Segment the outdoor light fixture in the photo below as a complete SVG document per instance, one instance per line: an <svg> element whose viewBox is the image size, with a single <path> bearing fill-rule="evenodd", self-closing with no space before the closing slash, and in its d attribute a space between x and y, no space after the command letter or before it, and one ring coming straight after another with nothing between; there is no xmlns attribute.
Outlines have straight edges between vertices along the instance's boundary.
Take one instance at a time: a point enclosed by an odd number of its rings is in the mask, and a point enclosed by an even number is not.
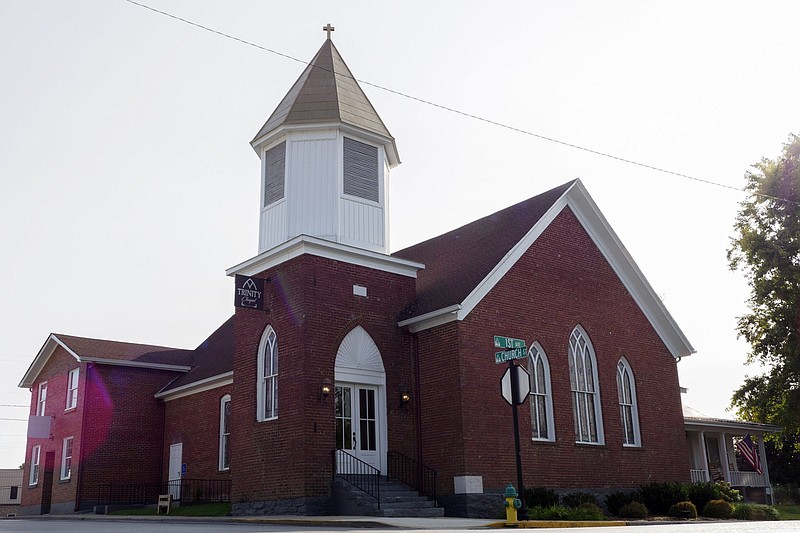
<svg viewBox="0 0 800 533"><path fill-rule="evenodd" d="M401 402L401 407L405 407L411 399L411 396L409 392L401 392L400 400Z"/></svg>
<svg viewBox="0 0 800 533"><path fill-rule="evenodd" d="M322 382L320 390L320 399L324 402L326 401L332 390L332 385L330 380L326 378Z"/></svg>

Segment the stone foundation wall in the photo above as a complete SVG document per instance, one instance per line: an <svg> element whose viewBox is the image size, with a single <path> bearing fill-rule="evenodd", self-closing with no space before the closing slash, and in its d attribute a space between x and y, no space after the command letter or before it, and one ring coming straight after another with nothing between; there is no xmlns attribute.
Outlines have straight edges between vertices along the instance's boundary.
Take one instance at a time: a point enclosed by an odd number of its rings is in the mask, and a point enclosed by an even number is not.
<svg viewBox="0 0 800 533"><path fill-rule="evenodd" d="M330 502L328 497L310 497L280 500L232 503L232 515L237 516L262 516L285 515L316 516L329 515Z"/></svg>

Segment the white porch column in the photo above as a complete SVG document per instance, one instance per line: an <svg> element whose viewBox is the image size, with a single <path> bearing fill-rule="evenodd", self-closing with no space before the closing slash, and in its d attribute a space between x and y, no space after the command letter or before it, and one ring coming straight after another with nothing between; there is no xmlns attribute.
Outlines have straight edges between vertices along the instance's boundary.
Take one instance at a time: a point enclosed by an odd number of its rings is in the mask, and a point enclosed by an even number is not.
<svg viewBox="0 0 800 533"><path fill-rule="evenodd" d="M728 455L727 440L727 434L722 432L721 437L721 441L722 453L721 455L724 459L723 471L726 482L731 483L730 464L730 459Z"/></svg>
<svg viewBox="0 0 800 533"><path fill-rule="evenodd" d="M711 478L708 463L708 461L705 437L705 432L701 431L699 434L700 444L700 448L702 455L702 464L704 469L706 473L707 478L710 482Z"/></svg>
<svg viewBox="0 0 800 533"><path fill-rule="evenodd" d="M770 504L774 504L772 489L768 471L767 460L765 452L764 441L764 434L758 436L759 443L758 444L758 450L761 462L763 473L763 477Z"/></svg>

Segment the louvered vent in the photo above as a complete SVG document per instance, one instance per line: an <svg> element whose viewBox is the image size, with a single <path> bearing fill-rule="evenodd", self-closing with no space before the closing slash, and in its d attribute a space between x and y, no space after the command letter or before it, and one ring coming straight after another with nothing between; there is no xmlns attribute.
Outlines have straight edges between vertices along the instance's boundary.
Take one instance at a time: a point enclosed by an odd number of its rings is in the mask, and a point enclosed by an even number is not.
<svg viewBox="0 0 800 533"><path fill-rule="evenodd" d="M266 152L266 160L264 204L265 207L279 200L283 199L284 195L285 171L285 162L286 142L284 141Z"/></svg>
<svg viewBox="0 0 800 533"><path fill-rule="evenodd" d="M378 148L349 138L344 137L344 166L343 170L344 180L343 193L379 203L379 181Z"/></svg>

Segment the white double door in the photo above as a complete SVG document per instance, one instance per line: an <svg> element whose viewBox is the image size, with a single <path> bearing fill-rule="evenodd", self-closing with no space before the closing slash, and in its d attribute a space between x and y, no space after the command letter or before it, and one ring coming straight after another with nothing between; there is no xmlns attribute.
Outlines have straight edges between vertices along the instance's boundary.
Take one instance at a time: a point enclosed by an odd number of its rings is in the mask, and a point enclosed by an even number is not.
<svg viewBox="0 0 800 533"><path fill-rule="evenodd" d="M379 470L381 469L381 456L383 452L381 444L381 418L379 414L378 386L349 383L337 383L335 387L336 448L349 454ZM348 468L340 461L340 471Z"/></svg>

